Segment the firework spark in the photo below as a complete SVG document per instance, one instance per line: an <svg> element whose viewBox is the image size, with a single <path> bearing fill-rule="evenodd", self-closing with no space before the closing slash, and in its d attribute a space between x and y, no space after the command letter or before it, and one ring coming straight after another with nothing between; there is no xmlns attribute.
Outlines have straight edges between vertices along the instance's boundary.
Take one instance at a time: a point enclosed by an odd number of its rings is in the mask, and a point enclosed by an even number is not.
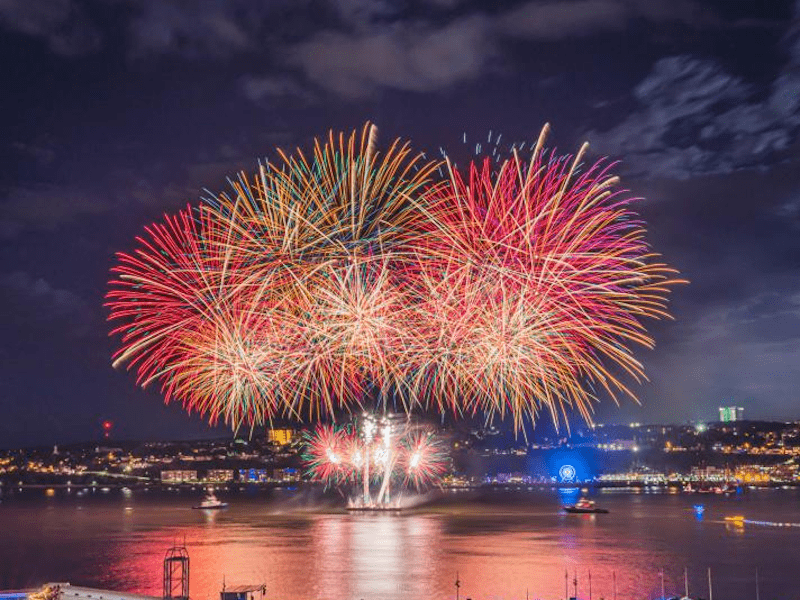
<svg viewBox="0 0 800 600"><path fill-rule="evenodd" d="M676 271L657 261L644 240L644 229L631 209L632 201L602 161L581 172L580 165L585 146L576 157L547 156L541 149L548 128L544 129L529 161L523 161L517 154L495 166L489 157L462 173L449 165L450 182L438 192L447 208L438 212L434 235L423 237L421 255L432 258L421 271L425 300L418 305L422 352L416 352L415 386L442 407L458 402L457 409L512 415L518 427L525 416L534 420L545 410L557 425L573 408L589 423L599 388L616 400L619 391L636 398L618 373L640 381L645 378L642 366L634 356L631 345L653 346L640 319L667 317L665 300Z"/></svg>
<svg viewBox="0 0 800 600"><path fill-rule="evenodd" d="M353 478L354 472L362 467L363 461L356 446L356 438L350 428L331 425L320 425L311 433L306 435L306 451L304 458L312 479L325 482L327 485L336 484Z"/></svg>
<svg viewBox="0 0 800 600"><path fill-rule="evenodd" d="M426 427L399 420L389 415L380 418L370 414L364 414L357 425L339 427L323 424L306 434L306 450L304 456L308 472L314 480L322 482L327 486L337 486L348 483L361 487L362 493L356 504L362 506L386 506L390 503L392 483L402 491L410 485L419 490L440 485L446 466L446 453L437 437ZM373 495L372 491L376 486L378 491Z"/></svg>
<svg viewBox="0 0 800 600"><path fill-rule="evenodd" d="M232 189L149 228L132 254L119 254L107 302L123 344L113 361L136 370L140 385L159 382L167 400L174 398L216 422L220 418L234 427L264 423L274 417L313 418L362 407L367 400L397 398L408 412L419 405L457 413L511 414L517 427L546 413L557 425L575 410L588 422L601 391L617 401L620 392L636 398L623 379L643 380L645 371L634 355L634 346L653 347L642 320L666 317L666 297L677 276L650 251L629 197L603 161L583 169L583 147L576 157L560 157L543 151L546 127L526 160L515 147L510 158L474 162L461 171L449 163L428 162L397 141L382 155L376 148L374 127L368 125L361 131L317 141L309 158L301 150L261 166L253 178L241 174Z"/></svg>
<svg viewBox="0 0 800 600"><path fill-rule="evenodd" d="M436 165L411 154L410 146L396 141L383 155L375 148L375 127L367 125L359 136L330 135L326 143L316 142L311 161L299 150L293 157L280 152L281 162L262 166L252 181L243 174L232 184L233 194L222 193L196 210L189 209L148 228L133 254L120 254L106 302L123 343L113 362L136 369L141 386L159 380L167 400L178 397L188 410L197 410L214 422L221 418L232 425L263 423L275 416L311 417L360 404L369 386L383 385L386 375L397 369L393 355L401 342L402 307L406 305L397 279L404 270L423 220L430 218L425 199L436 189L430 176Z"/></svg>

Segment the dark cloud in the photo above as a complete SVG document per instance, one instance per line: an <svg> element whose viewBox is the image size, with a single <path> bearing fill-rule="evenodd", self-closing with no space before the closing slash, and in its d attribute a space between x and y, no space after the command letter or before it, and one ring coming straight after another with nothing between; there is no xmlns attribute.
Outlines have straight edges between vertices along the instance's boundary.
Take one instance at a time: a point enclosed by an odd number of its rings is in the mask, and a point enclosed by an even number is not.
<svg viewBox="0 0 800 600"><path fill-rule="evenodd" d="M186 58L215 57L224 57L243 52L255 50L258 46L257 30L260 20L255 22L246 20L247 13L242 3L207 0L196 2L185 2L165 0L132 0L131 9L134 15L128 26L129 42L129 54L134 57L169 54L182 56Z"/></svg>
<svg viewBox="0 0 800 600"><path fill-rule="evenodd" d="M679 21L697 26L699 17L704 15L698 5L685 1L672 2L666 3L660 0L641 0L637 1L615 0L576 0L569 2L529 2L498 16L498 29L500 33L532 40L555 40L623 29L633 20L638 19L657 22L664 21Z"/></svg>
<svg viewBox="0 0 800 600"><path fill-rule="evenodd" d="M32 159L37 166L46 167L52 163L56 157L56 152L53 140L43 135L40 139L29 141L31 142L12 142L11 148L25 158Z"/></svg>
<svg viewBox="0 0 800 600"><path fill-rule="evenodd" d="M785 220L795 227L800 227L800 191L795 194L785 202L778 206L775 212L777 216Z"/></svg>
<svg viewBox="0 0 800 600"><path fill-rule="evenodd" d="M28 335L40 328L48 330L56 323L64 330L78 336L85 335L93 319L92 312L86 302L70 290L56 288L43 278L35 277L24 271L14 271L0 276L0 287L3 291L3 309L5 326L2 328L7 335L9 326L25 331Z"/></svg>
<svg viewBox="0 0 800 600"><path fill-rule="evenodd" d="M388 0L338 0L333 3L333 7L344 23L356 26L363 26L378 20L388 19L397 15L401 8L401 3Z"/></svg>
<svg viewBox="0 0 800 600"><path fill-rule="evenodd" d="M344 98L351 99L362 97L379 88L424 92L440 90L458 82L473 79L483 72L494 53L486 18L479 16L470 16L453 21L441 27L433 27L423 22L393 24L358 35L335 32L324 32L291 48L287 53L289 64L302 70L310 80Z"/></svg>
<svg viewBox="0 0 800 600"><path fill-rule="evenodd" d="M12 238L25 231L52 231L63 225L71 222L81 216L102 214L109 210L108 199L101 199L97 195L73 188L51 184L38 184L12 188L3 200L0 200L0 239Z"/></svg>
<svg viewBox="0 0 800 600"><path fill-rule="evenodd" d="M272 76L268 75L259 77L253 76L245 76L241 81L242 92L247 99L257 103L264 101L289 98L295 101L299 100L307 103L315 100L316 96L309 86L303 84L295 78L287 76Z"/></svg>
<svg viewBox="0 0 800 600"><path fill-rule="evenodd" d="M281 1L261 4L238 0L202 0L196 3L179 0L118 0L113 5L120 14L126 55L133 59L175 56L187 59L227 59L243 55L273 58L269 71L244 77L243 95L258 102L274 96L310 98L309 86L291 70L300 70L307 80L346 99L360 98L382 88L421 92L437 91L484 75L497 58L510 59L500 50L506 40L553 41L624 29L635 20L697 23L698 6L686 0L665 4L652 0L613 0L527 1L493 13L459 6L453 0L438 0L417 6L416 16L408 11L415 5L378 0L346 0L317 3ZM74 54L98 50L100 37L90 25L80 0L48 0L43 4L14 0L0 0L0 14L13 29L63 45L74 38ZM314 15L335 17L326 24ZM77 39L93 39L91 44L78 45Z"/></svg>
<svg viewBox="0 0 800 600"><path fill-rule="evenodd" d="M668 9L653 1L633 2L622 0L576 0L569 2L528 2L495 14L473 12L444 21L410 20L378 24L353 31L323 31L289 48L285 53L290 66L301 69L309 80L347 99L362 97L382 88L419 92L441 91L455 84L474 80L488 71L497 60L507 60L501 49L505 40L518 39L529 41L553 41L622 29L635 19L655 21L688 21L696 6L686 2L671 3Z"/></svg>
<svg viewBox="0 0 800 600"><path fill-rule="evenodd" d="M650 73L632 90L636 108L615 127L603 132L592 131L586 135L599 151L624 157L625 170L630 174L682 178L705 174L720 174L748 168L762 168L769 163L786 158L800 131L800 37L797 33L800 10L799 2L789 40L789 58L764 99L760 90L724 69L717 61L683 55L659 59Z"/></svg>
<svg viewBox="0 0 800 600"><path fill-rule="evenodd" d="M101 43L101 34L91 23L82 7L71 0L0 0L0 25L8 30L44 39L54 53L66 56L76 56L86 54L97 49Z"/></svg>
<svg viewBox="0 0 800 600"><path fill-rule="evenodd" d="M272 19L287 7L302 10L306 2L277 1L266 3L254 3L241 0L199 0L195 3L181 0L115 0L102 7L107 11L116 12L122 23L123 38L128 56L135 59L154 56L169 55L192 59L207 57L223 58L242 53L260 52L264 47L262 32ZM89 7L98 8L94 3L83 0L0 0L0 24L11 30L45 40L55 53L65 55L80 55L99 50L104 40L118 34L117 28L106 23L105 35L101 34L102 27L91 20Z"/></svg>

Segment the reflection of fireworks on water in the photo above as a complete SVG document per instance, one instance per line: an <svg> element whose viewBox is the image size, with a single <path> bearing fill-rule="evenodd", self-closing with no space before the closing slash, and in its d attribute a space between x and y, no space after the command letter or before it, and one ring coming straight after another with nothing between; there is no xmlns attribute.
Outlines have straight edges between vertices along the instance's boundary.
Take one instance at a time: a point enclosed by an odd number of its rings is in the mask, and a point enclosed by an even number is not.
<svg viewBox="0 0 800 600"><path fill-rule="evenodd" d="M364 414L357 423L339 427L332 425L321 425L306 435L306 451L304 458L313 479L331 486L349 484L360 488L355 505L366 507L385 507L392 503L392 485L399 486L400 491L410 486L418 490L438 485L446 467L446 454L441 444L432 431L422 425L414 425L391 415L380 417L370 414Z"/></svg>

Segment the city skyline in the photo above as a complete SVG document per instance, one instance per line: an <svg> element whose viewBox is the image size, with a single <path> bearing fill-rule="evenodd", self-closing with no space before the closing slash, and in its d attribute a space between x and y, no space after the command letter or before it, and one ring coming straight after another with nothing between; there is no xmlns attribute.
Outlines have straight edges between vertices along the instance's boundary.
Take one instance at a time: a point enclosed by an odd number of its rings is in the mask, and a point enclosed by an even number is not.
<svg viewBox="0 0 800 600"><path fill-rule="evenodd" d="M710 427L723 427L795 426L800 423L800 418L784 418L752 419L743 414L743 408L738 406L737 419L722 418L722 414L732 408L721 406L704 418L675 421L636 421L617 418L592 423L576 422L567 430L563 427L556 430L551 422L543 421L533 428L528 425L525 429L515 432L511 423L496 420L489 422L482 418L462 419L449 418L441 420L431 415L413 415L410 421L418 421L452 435L469 435L497 439L498 443L536 447L542 444L572 444L603 430L629 430L633 432L650 429L676 429L687 428L702 433ZM181 431L174 435L161 437L122 437L116 434L116 425L109 421L97 425L94 433L82 438L34 442L26 440L16 445L10 444L0 445L0 451L30 450L35 451L63 448L96 446L101 447L112 447L116 444L201 444L217 442L264 442L279 445L300 444L304 433L313 431L320 426L340 426L354 417L343 412L335 421L328 420L300 422L285 419L243 430L233 431L224 427L208 427L206 431L192 434ZM395 417L403 413L386 413Z"/></svg>
<svg viewBox="0 0 800 600"><path fill-rule="evenodd" d="M552 145L567 153L588 139L592 155L620 158L624 186L647 199L639 204L654 246L692 282L675 290L670 308L677 321L653 326L657 349L640 355L652 382L636 389L643 405L600 403L598 419L625 422L709 420L720 405L743 406L747 419L796 419L800 312L798 128L800 124L800 3L785 2L766 7L680 2L666 10L646 1L638 6L615 0L588 0L580 13L563 14L549 3L513 2L488 10L470 2L408 3L402 11L381 3L332 3L313 15L288 3L261 10L233 4L209 7L203 28L195 29L196 10L172 3L168 20L156 4L133 1L101 9L92 2L74 1L33 12L14 2L0 8L3 53L16 58L0 67L4 101L0 225L2 306L3 314L0 379L6 417L0 433L12 445L89 440L110 420L118 436L139 440L224 434L163 401L156 388L144 392L133 386L133 375L110 367L114 347L102 302L114 250L131 248L131 239L164 213L197 201L204 186L217 193L240 168L252 172L259 157L273 157L276 144L289 151L332 128L351 128L374 119L384 144L399 134L433 155L442 144L452 156L464 158L493 131L515 140L531 140L546 121L553 125ZM389 68L369 59L371 51L389 61Z"/></svg>

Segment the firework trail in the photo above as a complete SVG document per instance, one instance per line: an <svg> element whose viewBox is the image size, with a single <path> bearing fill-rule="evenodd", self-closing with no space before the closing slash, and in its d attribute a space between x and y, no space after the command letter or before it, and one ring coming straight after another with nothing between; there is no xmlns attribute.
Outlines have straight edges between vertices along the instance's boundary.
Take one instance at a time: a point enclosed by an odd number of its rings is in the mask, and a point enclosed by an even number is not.
<svg viewBox="0 0 800 600"><path fill-rule="evenodd" d="M178 397L189 410L233 425L264 423L276 415L311 418L360 404L367 390L399 378L394 355L402 340L404 298L399 281L412 254L413 241L422 233L421 221L432 218L425 199L436 190L430 175L436 165L412 154L409 145L396 142L382 155L375 147L376 128L366 125L359 136L330 135L326 143L317 142L310 160L299 150L292 157L281 152L279 163L262 165L253 179L241 174L229 193L206 199L206 204L149 227L132 254L120 253L107 299L111 320L118 323L111 333L122 337L122 348L114 355L114 366L124 364L137 371L137 382L143 386L159 380L167 400Z"/></svg>
<svg viewBox="0 0 800 600"><path fill-rule="evenodd" d="M584 148L573 158L544 152L545 128L525 160L515 146L509 158L475 161L462 170L449 163L428 162L397 140L382 154L376 149L375 128L367 124L361 132L318 140L308 158L301 150L260 166L253 178L241 174L229 190L148 228L132 253L119 253L106 303L122 344L113 361L136 371L138 384L159 383L167 400L179 399L186 409L233 426L262 424L277 416L311 420L394 398L408 411L421 407L462 414L511 415L517 427L546 415L558 425L574 410L590 423L594 404L602 392L617 401L620 393L636 398L624 380L641 381L645 376L633 347L653 347L642 320L666 317L666 297L677 276L648 247L643 226L606 162L582 167ZM383 471L365 453L363 481ZM496 148L501 137L487 139Z"/></svg>
<svg viewBox="0 0 800 600"><path fill-rule="evenodd" d="M390 416L378 418L370 414L364 414L357 424L338 427L327 424L318 425L314 430L306 433L304 460L311 478L328 486L353 485L356 489L360 487L363 495L354 502L355 506L374 507L388 506L391 501L391 482L401 491L411 486L418 490L438 486L446 469L447 455L439 439L426 427L395 419ZM375 485L378 489L373 498L371 491Z"/></svg>
<svg viewBox="0 0 800 600"><path fill-rule="evenodd" d="M421 271L425 302L419 303L422 339L417 344L427 350L414 353L417 396L443 407L456 401L461 411L511 414L518 427L525 416L535 421L543 410L557 423L567 419L568 409L576 410L590 423L596 389L602 389L616 401L619 391L636 398L622 380L619 372L639 381L645 378L642 366L633 355L632 345L653 347L640 319L668 317L664 301L671 285L677 283L674 270L656 260L644 239L644 227L630 208L633 199L617 187L618 180L602 160L581 172L580 165L585 147L574 157L558 157L542 152L546 127L527 162L517 154L495 166L488 157L461 172L449 165L450 183L438 191L447 206L431 224L436 233L421 238L421 254L431 259Z"/></svg>

